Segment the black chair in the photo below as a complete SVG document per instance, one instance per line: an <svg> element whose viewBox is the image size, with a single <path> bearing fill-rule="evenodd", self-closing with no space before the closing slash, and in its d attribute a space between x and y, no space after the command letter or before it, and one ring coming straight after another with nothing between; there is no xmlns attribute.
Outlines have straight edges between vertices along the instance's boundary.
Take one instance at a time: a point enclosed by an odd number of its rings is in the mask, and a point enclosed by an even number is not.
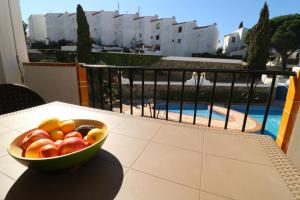
<svg viewBox="0 0 300 200"><path fill-rule="evenodd" d="M43 98L39 95L30 89L22 85L14 84L0 84L0 114L4 114L24 109L40 105L45 104L45 102Z"/></svg>

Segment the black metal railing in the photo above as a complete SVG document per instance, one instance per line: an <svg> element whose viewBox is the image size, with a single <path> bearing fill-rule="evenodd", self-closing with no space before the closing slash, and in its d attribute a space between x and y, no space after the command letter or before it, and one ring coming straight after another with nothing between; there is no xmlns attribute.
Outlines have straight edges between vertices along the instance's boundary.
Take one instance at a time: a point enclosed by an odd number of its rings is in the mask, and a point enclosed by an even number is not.
<svg viewBox="0 0 300 200"><path fill-rule="evenodd" d="M150 71L154 73L153 80L153 109L151 112L150 117L156 118L157 106L157 92L158 72L167 72L166 80L162 80L166 83L166 103L165 112L166 110L165 120L169 120L169 115L170 89L172 73L177 72L182 73L180 97L180 105L179 122L182 122L186 73L189 72L196 72L198 75L195 84L195 93L193 119L192 124L196 124L197 116L197 111L201 87L200 84L200 75L203 73L211 73L213 76L211 91L208 122L207 126L211 127L213 107L215 103L215 96L217 85L218 74L230 74L232 76L225 120L224 129L227 129L231 109L232 101L237 75L240 74L247 76L247 80L250 80L250 86L246 95L246 107L241 131L244 132L246 127L249 111L253 98L253 94L258 81L261 75L267 75L272 77L272 79L267 100L265 103L265 109L261 132L263 134L265 130L267 120L274 91L276 79L278 75L290 76L294 76L295 72L287 71L254 70L226 69L186 68L164 68L142 67L124 67L101 65L81 65L88 70L89 94L92 107L96 107L102 109L108 109L112 111L114 109L112 89L112 71L116 72L117 82L116 86L118 86L119 93L118 97L119 103L119 109L120 113L123 113L123 106L124 100L122 88L122 75L127 73L129 81L129 96L130 114L133 114L133 104L134 99L133 94L133 84L134 78L133 73L139 72L141 76L140 80L141 90L141 98L140 102L141 108L141 116L145 116L144 108L145 106L145 72ZM96 106L96 97L95 95L96 85L98 85L98 97L100 104ZM106 72L108 77L105 82L103 76ZM95 77L99 78L95 82ZM106 87L104 86L106 82Z"/></svg>

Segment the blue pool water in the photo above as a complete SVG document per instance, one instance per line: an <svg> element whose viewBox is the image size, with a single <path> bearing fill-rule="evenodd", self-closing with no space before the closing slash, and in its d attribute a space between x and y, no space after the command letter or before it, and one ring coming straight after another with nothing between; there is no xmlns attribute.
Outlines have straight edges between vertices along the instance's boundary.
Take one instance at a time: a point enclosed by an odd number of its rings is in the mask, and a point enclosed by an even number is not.
<svg viewBox="0 0 300 200"><path fill-rule="evenodd" d="M266 125L264 134L270 135L273 139L275 139L277 135L280 124L281 119L283 110L282 108L274 107L270 107L268 118ZM262 124L265 110L265 106L251 106L249 112L249 116L258 121L258 122ZM209 110L207 105L198 105L197 108L197 116L204 117L209 117ZM194 115L194 105L190 104L184 104L183 107L183 112L181 113L188 115ZM169 107L169 112L180 113L180 105L178 104L170 104ZM212 118L214 119L223 120L225 121L226 116L223 115L216 112L212 112ZM233 105L231 109L244 113L246 108L244 105ZM161 104L157 106L161 106L160 110L161 109L163 110L165 109L163 104Z"/></svg>
<svg viewBox="0 0 300 200"><path fill-rule="evenodd" d="M196 115L202 117L209 117L209 111L208 106L202 105L198 105L197 107L197 111ZM182 113L188 115L194 115L194 105L188 104L184 104ZM169 107L169 112L180 113L180 105L176 104L170 104ZM214 119L225 120L225 116L216 112L212 112L212 118Z"/></svg>
<svg viewBox="0 0 300 200"><path fill-rule="evenodd" d="M264 134L270 135L273 139L276 139L278 132L279 127L282 116L283 109L278 107L275 107L271 106L270 109L266 125ZM262 124L264 116L265 108L265 106L251 106L249 112L249 116L256 120ZM244 113L246 108L245 106L240 106L235 105L231 107L233 109L240 112Z"/></svg>

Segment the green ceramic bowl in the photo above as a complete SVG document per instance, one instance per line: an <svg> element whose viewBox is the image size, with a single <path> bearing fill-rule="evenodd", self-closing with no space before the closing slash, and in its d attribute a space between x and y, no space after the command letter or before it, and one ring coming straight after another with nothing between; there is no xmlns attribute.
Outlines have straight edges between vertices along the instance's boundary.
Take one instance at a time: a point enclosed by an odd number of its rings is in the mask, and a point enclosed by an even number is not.
<svg viewBox="0 0 300 200"><path fill-rule="evenodd" d="M50 171L61 170L75 167L80 165L87 161L95 155L104 143L106 138L108 134L108 130L107 125L102 122L94 120L80 119L73 119L76 127L83 125L90 124L88 125L93 125L97 128L102 128L105 132L105 136L100 140L94 144L87 147L81 150L68 154L60 156L47 158L26 158L22 156L23 151L21 147L21 143L23 139L28 133L34 129L28 131L15 138L8 147L7 150L10 155L19 162L26 166L42 171Z"/></svg>

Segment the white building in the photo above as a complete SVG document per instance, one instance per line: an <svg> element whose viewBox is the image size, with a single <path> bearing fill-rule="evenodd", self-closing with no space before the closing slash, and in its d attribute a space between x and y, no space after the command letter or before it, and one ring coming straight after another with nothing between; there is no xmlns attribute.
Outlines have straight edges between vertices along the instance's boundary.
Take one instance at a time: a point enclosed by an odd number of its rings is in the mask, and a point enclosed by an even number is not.
<svg viewBox="0 0 300 200"><path fill-rule="evenodd" d="M96 12L93 14L94 18L94 23L89 25L92 30L91 33L91 37L94 38L94 39L96 43L101 45L110 46L114 44L116 28L114 22L114 17L119 15L118 11L105 11L101 10L103 11Z"/></svg>
<svg viewBox="0 0 300 200"><path fill-rule="evenodd" d="M67 15L69 15L69 13L47 13L45 16L46 28L47 34L47 38L49 42L57 42L60 40L65 39L65 33L64 35L65 29L64 24L64 20Z"/></svg>
<svg viewBox="0 0 300 200"><path fill-rule="evenodd" d="M152 45L156 50L160 50L163 55L172 55L172 46L171 42L172 30L172 25L175 24L176 24L176 18L174 17L170 18L162 18L150 21L152 22L152 29L151 33Z"/></svg>
<svg viewBox="0 0 300 200"><path fill-rule="evenodd" d="M167 56L192 56L193 53L209 53L214 54L217 49L219 41L219 32L216 24L209 26L198 27L196 21L177 23L175 17L169 18L158 18L158 16L143 16L141 17L137 14L122 14L120 15L118 11L105 11L86 11L85 13L89 26L91 38L93 38L94 42L100 46L117 46L120 48L144 48L144 52L148 52L156 54L158 53ZM63 39L75 43L77 40L77 26L76 13L50 13L45 15L45 19L47 39L50 41L56 42ZM30 26L30 31L34 31L35 26Z"/></svg>
<svg viewBox="0 0 300 200"><path fill-rule="evenodd" d="M236 55L240 55L244 57L246 54L247 45L244 42L246 35L249 29L242 27L237 30L231 33L224 36L223 53L230 56Z"/></svg>
<svg viewBox="0 0 300 200"><path fill-rule="evenodd" d="M68 13L64 18L64 34L65 40L74 42L74 44L77 40L77 28L76 13Z"/></svg>
<svg viewBox="0 0 300 200"><path fill-rule="evenodd" d="M217 50L219 42L219 31L216 24L210 25L208 26L198 27L196 21L185 22L179 23L175 23L175 20L169 20L164 19L160 20L154 20L154 27L153 27L155 35L154 45L158 46L159 44L161 50L161 54L167 56L192 56L193 53L206 53L215 54ZM160 21L159 25L156 24Z"/></svg>
<svg viewBox="0 0 300 200"><path fill-rule="evenodd" d="M135 32L134 34L135 40L137 44L141 44L145 46L146 47L151 47L152 45L151 30L152 32L152 21L158 19L158 16L143 16L134 19L134 23L135 29L134 27Z"/></svg>
<svg viewBox="0 0 300 200"><path fill-rule="evenodd" d="M219 41L220 43L219 37L220 39L220 33L219 31L216 23L215 23L212 25L204 26L200 27L196 27L193 29L193 33L192 37L193 39L192 44L191 44L193 52L189 52L192 53L206 53L215 54L219 46Z"/></svg>
<svg viewBox="0 0 300 200"><path fill-rule="evenodd" d="M140 16L137 15L139 14L122 14L114 17L115 31L115 40L114 44L118 45L118 46L124 48L122 47L132 48L134 45L135 44L135 40L134 36L135 32L134 19Z"/></svg>
<svg viewBox="0 0 300 200"><path fill-rule="evenodd" d="M45 16L43 15L31 15L28 20L29 34L30 41L33 42L42 41L46 41L47 35L45 19Z"/></svg>
<svg viewBox="0 0 300 200"><path fill-rule="evenodd" d="M195 42L193 36L193 29L198 26L197 25L195 20L190 22L185 22L173 24L172 29L172 38L170 38L171 45L171 49L169 50L170 54L170 55L177 56L191 56L193 52L193 48L190 47L192 47L194 42Z"/></svg>

